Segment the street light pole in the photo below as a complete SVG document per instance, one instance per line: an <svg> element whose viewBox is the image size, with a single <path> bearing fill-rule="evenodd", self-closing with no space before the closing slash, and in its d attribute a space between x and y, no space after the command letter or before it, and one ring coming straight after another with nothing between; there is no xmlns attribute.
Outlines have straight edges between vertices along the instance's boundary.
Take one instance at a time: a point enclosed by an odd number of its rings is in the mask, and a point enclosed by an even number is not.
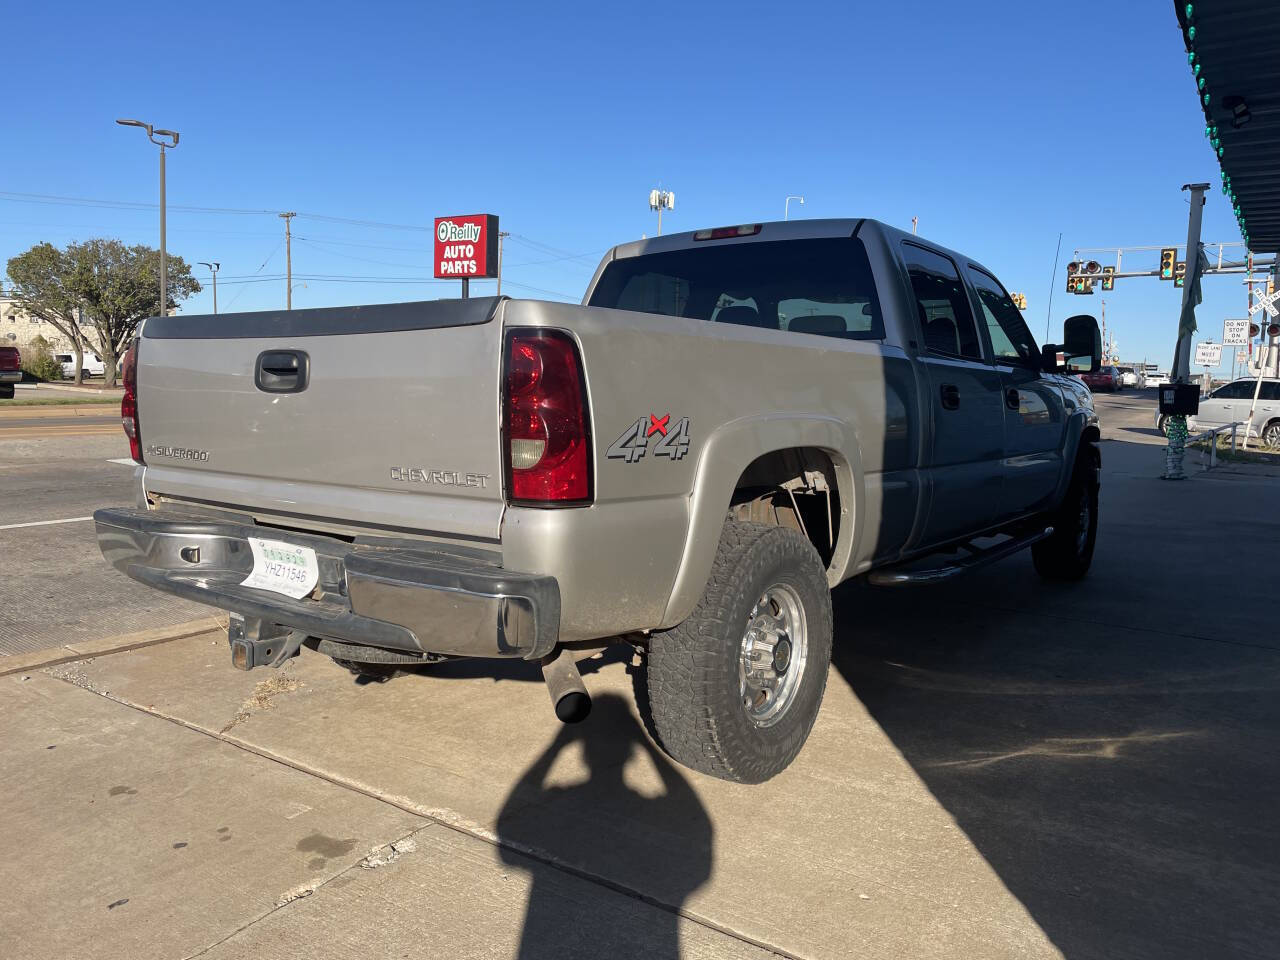
<svg viewBox="0 0 1280 960"><path fill-rule="evenodd" d="M797 200L801 206L806 202L803 196L791 195L793 196L787 196L784 205L784 221L789 219L789 203L793 200Z"/></svg>
<svg viewBox="0 0 1280 960"><path fill-rule="evenodd" d="M212 274L213 294L213 313L217 316L217 301L216 278L217 273L220 268L220 262L207 262L201 261L199 265L204 265L210 269Z"/></svg>
<svg viewBox="0 0 1280 960"><path fill-rule="evenodd" d="M150 141L160 147L160 298L161 316L167 316L168 310L167 257L166 231L166 150L178 146L179 134L174 131L163 129L154 129L153 125L132 119L119 119L115 122L121 125L141 128L145 131Z"/></svg>

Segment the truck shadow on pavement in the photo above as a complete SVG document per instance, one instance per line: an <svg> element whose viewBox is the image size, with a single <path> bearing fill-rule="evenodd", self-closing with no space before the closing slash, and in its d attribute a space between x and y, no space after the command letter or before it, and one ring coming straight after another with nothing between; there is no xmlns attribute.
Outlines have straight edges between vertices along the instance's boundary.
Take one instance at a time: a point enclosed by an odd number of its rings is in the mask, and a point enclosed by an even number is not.
<svg viewBox="0 0 1280 960"><path fill-rule="evenodd" d="M1182 957L1269 956L1280 937L1275 891L1280 888L1280 832L1275 829L1275 799L1280 781L1280 645L1257 607L1226 602L1263 568L1280 532L1280 511L1270 509L1233 528L1234 505L1214 506L1208 487L1138 477L1109 486L1104 467L1104 518L1093 570L1081 584L1041 582L1028 556L1017 556L951 583L921 590L878 590L854 583L836 590L834 666L931 792L1050 939L1068 958L1136 956ZM1186 551L1188 529L1169 529L1169 516L1192 517L1221 544L1211 564L1198 563L1199 551ZM1198 598L1221 597L1222 604L1205 604L1185 596L1192 585Z"/></svg>
<svg viewBox="0 0 1280 960"><path fill-rule="evenodd" d="M713 833L710 817L683 774L650 742L624 699L608 692L594 699L591 717L583 724L562 726L554 739L519 779L507 797L496 823L504 861L514 868L530 872L532 878L518 955L522 960L607 957L664 960L679 957L679 911L687 897L705 883L711 874ZM562 873L539 864L551 862L598 877L615 878L621 887L638 890L655 865L655 838L679 831L681 855L660 855L661 886L640 903L617 895L616 910L602 911L598 897L586 899L569 887ZM578 747L589 778L578 782L548 782L558 757ZM641 773L623 778L629 763L636 757L647 760L657 778L654 794L634 788L628 780L650 785ZM597 816L604 811L612 828L605 836L583 827L589 813Z"/></svg>

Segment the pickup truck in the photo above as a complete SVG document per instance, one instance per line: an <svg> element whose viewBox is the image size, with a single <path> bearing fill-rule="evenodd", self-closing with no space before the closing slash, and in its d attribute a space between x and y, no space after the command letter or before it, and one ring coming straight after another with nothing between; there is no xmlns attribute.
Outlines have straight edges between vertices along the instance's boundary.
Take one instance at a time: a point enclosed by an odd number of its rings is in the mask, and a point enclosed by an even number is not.
<svg viewBox="0 0 1280 960"><path fill-rule="evenodd" d="M21 381L23 375L21 368L21 354L17 347L9 345L0 345L0 399L12 399L15 395L15 384Z"/></svg>
<svg viewBox="0 0 1280 960"><path fill-rule="evenodd" d="M1039 347L1000 281L977 261L870 219L744 224L619 244L603 258L581 304L490 298L147 320L124 362L122 415L136 469L136 507L95 513L99 547L112 565L145 585L230 611L231 662L240 669L280 665L306 647L370 676L457 656L539 660L558 716L579 720L591 706L573 655L616 642L635 647L638 704L664 751L691 768L725 779L760 783L789 766L810 733L824 693L833 635L830 587L857 576L886 587L931 583L1028 547L1042 576L1079 579L1090 566L1098 522L1099 433L1090 393L1070 372L1098 368L1099 325L1088 315L1067 320L1063 344Z"/></svg>

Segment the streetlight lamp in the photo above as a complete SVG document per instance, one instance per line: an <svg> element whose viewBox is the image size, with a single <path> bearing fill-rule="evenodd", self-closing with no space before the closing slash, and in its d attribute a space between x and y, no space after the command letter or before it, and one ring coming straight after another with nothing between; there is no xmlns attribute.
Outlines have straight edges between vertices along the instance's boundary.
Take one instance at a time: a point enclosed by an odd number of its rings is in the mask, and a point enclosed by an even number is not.
<svg viewBox="0 0 1280 960"><path fill-rule="evenodd" d="M154 129L151 124L131 119L117 119L117 123L123 126L137 127L143 129L152 143L160 146L160 294L161 316L167 316L168 307L167 284L166 238L165 158L166 149L177 147L180 135L174 131L163 129Z"/></svg>
<svg viewBox="0 0 1280 960"><path fill-rule="evenodd" d="M784 220L789 219L789 203L793 200L797 200L801 206L805 201L803 196L792 196L787 196L784 205Z"/></svg>
<svg viewBox="0 0 1280 960"><path fill-rule="evenodd" d="M200 261L199 264L207 267L211 270L213 286L213 313L217 316L217 304L216 281L216 276L220 266L220 262L208 262Z"/></svg>

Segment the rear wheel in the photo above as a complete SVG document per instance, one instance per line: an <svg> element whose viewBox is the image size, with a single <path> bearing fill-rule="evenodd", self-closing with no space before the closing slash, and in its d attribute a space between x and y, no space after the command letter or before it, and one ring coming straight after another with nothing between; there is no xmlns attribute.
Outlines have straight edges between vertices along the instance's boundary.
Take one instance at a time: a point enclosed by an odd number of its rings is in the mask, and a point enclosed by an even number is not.
<svg viewBox="0 0 1280 960"><path fill-rule="evenodd" d="M644 652L643 681L636 686L647 695L650 718L660 746L678 762L721 779L759 784L788 767L805 743L821 705L830 660L832 625L830 594L822 561L811 543L800 532L776 526L731 521L725 524L708 584L692 615L677 627L652 635Z"/></svg>
<svg viewBox="0 0 1280 960"><path fill-rule="evenodd" d="M1274 449L1280 449L1280 420L1270 422L1262 432L1261 438L1264 445Z"/></svg>
<svg viewBox="0 0 1280 960"><path fill-rule="evenodd" d="M1094 443L1082 443L1067 494L1062 504L1051 520L1055 532L1051 536L1033 545L1032 554L1036 570L1046 579L1079 580L1086 574L1091 564L1097 533L1100 454Z"/></svg>

